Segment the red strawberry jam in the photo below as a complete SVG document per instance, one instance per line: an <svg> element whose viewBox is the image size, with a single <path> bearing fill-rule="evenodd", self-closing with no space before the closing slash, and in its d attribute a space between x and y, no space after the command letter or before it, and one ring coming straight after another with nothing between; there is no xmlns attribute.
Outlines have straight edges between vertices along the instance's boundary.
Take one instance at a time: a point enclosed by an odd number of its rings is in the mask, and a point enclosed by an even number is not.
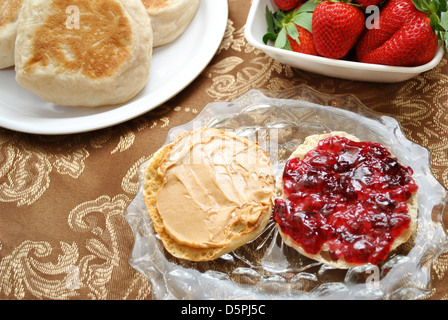
<svg viewBox="0 0 448 320"><path fill-rule="evenodd" d="M342 259L349 263L360 264L368 263L377 264L386 258L390 251L392 243L410 226L411 219L406 202L418 188L412 177L412 169L399 164L386 148L379 144L371 142L355 142L343 137L333 136L319 142L318 146L306 154L303 160L292 158L286 163L283 175L285 199L276 199L273 217L283 232L291 237L309 254L318 254L325 243L332 260Z"/></svg>

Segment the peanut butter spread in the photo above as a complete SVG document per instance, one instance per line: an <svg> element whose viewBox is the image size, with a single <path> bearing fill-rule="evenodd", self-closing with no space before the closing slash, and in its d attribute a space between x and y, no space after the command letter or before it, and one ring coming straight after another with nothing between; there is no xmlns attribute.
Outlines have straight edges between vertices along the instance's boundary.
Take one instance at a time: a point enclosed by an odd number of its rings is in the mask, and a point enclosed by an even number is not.
<svg viewBox="0 0 448 320"><path fill-rule="evenodd" d="M159 174L165 177L162 186L157 195L157 209L163 221L165 229L177 243L195 248L214 248L227 246L231 240L235 240L235 233L243 234L248 233L256 227L262 215L271 208L271 200L274 190L274 178L269 159L264 150L257 144L221 131L213 129L202 130L184 133L166 157L159 168Z"/></svg>
<svg viewBox="0 0 448 320"><path fill-rule="evenodd" d="M3 0L1 1L0 2L0 28L5 25L16 20L17 18L18 12L22 5L23 0Z"/></svg>

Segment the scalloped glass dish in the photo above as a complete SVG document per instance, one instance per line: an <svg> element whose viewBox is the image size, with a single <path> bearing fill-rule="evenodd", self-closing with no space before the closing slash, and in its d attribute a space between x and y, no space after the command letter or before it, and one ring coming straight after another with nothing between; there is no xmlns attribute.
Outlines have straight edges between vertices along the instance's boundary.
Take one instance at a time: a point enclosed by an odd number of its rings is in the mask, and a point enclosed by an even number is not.
<svg viewBox="0 0 448 320"><path fill-rule="evenodd" d="M300 69L322 75L345 79L370 82L378 82L391 83L403 81L410 79L433 68L442 60L444 53L443 46L439 47L433 59L425 65L413 67L408 67L390 66L364 63L353 61L339 60L299 53L277 48L270 45L265 45L262 40L263 36L267 31L267 27L265 15L266 5L272 11L276 10L277 8L273 0L253 0L251 8L247 19L245 31L245 37L250 44L280 62Z"/></svg>
<svg viewBox="0 0 448 320"><path fill-rule="evenodd" d="M308 135L338 130L345 131L362 139L382 143L404 164L413 168L419 189L418 227L408 243L402 245L390 254L385 262L378 266L368 265L342 270L329 267L305 257L283 244L272 219L265 230L259 237L234 251L210 262L191 262L178 259L167 253L153 228L143 199L142 188L142 178L147 163L142 164L139 171L140 187L138 194L126 210L126 218L134 233L135 241L130 264L147 277L152 285L153 299L383 299L417 299L429 294L431 287L431 270L434 259L447 248L447 236L442 221L446 208L447 190L431 175L429 150L408 140L403 134L397 121L390 117L373 112L352 95L329 95L320 93L306 86L300 86L289 90L275 93L266 91L252 90L234 101L210 103L192 122L170 129L164 144L174 141L178 133L206 126L228 130L259 143L269 153L277 179L281 179L282 171L287 158Z"/></svg>

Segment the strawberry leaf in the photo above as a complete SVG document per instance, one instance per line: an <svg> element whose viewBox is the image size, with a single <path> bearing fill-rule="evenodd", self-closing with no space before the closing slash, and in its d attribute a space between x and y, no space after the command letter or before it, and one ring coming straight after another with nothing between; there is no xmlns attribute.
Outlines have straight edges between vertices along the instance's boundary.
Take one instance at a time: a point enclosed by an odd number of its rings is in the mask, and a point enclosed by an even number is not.
<svg viewBox="0 0 448 320"><path fill-rule="evenodd" d="M440 23L442 27L446 30L448 30L448 14L444 14L442 18Z"/></svg>
<svg viewBox="0 0 448 320"><path fill-rule="evenodd" d="M300 44L299 33L296 27L293 23L291 23L286 26L286 28L287 34L294 40L299 44Z"/></svg>
<svg viewBox="0 0 448 320"><path fill-rule="evenodd" d="M262 39L264 44L268 44L269 41L275 42L277 38L277 34L275 33L269 32L265 34Z"/></svg>
<svg viewBox="0 0 448 320"><path fill-rule="evenodd" d="M447 10L447 1L445 0L434 0L435 3L437 7L437 11L442 12L446 12Z"/></svg>
<svg viewBox="0 0 448 320"><path fill-rule="evenodd" d="M279 10L274 13L274 21L278 30L280 30L282 26L285 22L285 21L289 20L289 14L287 14L280 10Z"/></svg>
<svg viewBox="0 0 448 320"><path fill-rule="evenodd" d="M446 42L448 39L448 14L444 14L441 19L439 23L434 27L433 28L439 39L445 43L444 47L446 53L448 53L448 52L445 41Z"/></svg>
<svg viewBox="0 0 448 320"><path fill-rule="evenodd" d="M265 15L268 28L267 27L268 33L275 33L275 25L274 16L269 9L267 5Z"/></svg>
<svg viewBox="0 0 448 320"><path fill-rule="evenodd" d="M447 0L412 0L412 1L414 5L418 10L423 12L429 15L435 14L440 18L441 18L441 14L442 12L446 12L448 6L447 4Z"/></svg>
<svg viewBox="0 0 448 320"><path fill-rule="evenodd" d="M294 23L304 28L310 32L312 33L312 12L302 12L304 13L295 16L293 20Z"/></svg>
<svg viewBox="0 0 448 320"><path fill-rule="evenodd" d="M312 15L314 10L318 5L320 1L313 0L309 0L294 11L287 11L277 10L276 12L272 13L266 5L265 16L267 24L267 32L263 37L263 41L266 45L269 41L274 42L274 47L290 50L292 49L287 36L289 36L300 45L300 35L297 26L299 26L311 32L312 32Z"/></svg>
<svg viewBox="0 0 448 320"><path fill-rule="evenodd" d="M448 5L446 0L442 0L438 1L439 3L439 8L440 12L446 12L448 9Z"/></svg>
<svg viewBox="0 0 448 320"><path fill-rule="evenodd" d="M316 7L317 7L319 3L318 1L310 0L309 0L299 7L298 11L297 9L296 11L297 15L298 13L307 12L313 12Z"/></svg>
<svg viewBox="0 0 448 320"><path fill-rule="evenodd" d="M277 39L275 42L275 47L278 48L282 49L286 49L286 45L288 44L289 46L288 39L286 36L286 28L282 28L278 34Z"/></svg>

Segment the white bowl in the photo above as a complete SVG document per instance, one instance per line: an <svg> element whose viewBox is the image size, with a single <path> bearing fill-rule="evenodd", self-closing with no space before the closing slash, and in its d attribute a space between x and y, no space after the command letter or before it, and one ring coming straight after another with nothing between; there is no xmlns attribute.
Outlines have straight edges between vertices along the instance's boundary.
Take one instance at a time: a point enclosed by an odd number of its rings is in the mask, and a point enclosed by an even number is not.
<svg viewBox="0 0 448 320"><path fill-rule="evenodd" d="M265 45L262 40L263 36L267 31L267 25L265 15L267 5L272 12L278 9L272 0L253 0L246 24L245 31L245 36L249 44L262 51L271 57L280 62L302 70L311 72L327 76L352 80L372 82L382 82L389 83L398 82L410 79L433 68L440 62L443 57L444 53L443 47L440 45L433 59L427 64L415 67L404 67L380 65L363 63L353 61L339 60L299 53L273 47L272 45Z"/></svg>

